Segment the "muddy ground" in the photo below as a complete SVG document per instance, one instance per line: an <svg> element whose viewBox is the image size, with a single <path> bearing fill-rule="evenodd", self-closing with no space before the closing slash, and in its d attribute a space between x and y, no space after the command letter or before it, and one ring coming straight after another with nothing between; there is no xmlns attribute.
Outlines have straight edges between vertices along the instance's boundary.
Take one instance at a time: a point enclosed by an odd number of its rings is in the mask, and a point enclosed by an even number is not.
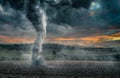
<svg viewBox="0 0 120 78"><path fill-rule="evenodd" d="M120 78L120 62L103 61L46 61L48 66L49 67L45 68L39 66L35 66L28 64L25 63L27 62L19 61L1 61L0 64L0 78Z"/></svg>

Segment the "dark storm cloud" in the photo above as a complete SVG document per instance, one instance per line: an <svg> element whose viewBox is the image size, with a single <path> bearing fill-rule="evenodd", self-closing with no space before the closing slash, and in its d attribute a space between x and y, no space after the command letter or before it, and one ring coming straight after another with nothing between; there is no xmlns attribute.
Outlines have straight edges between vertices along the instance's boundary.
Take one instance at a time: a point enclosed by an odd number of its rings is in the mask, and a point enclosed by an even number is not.
<svg viewBox="0 0 120 78"><path fill-rule="evenodd" d="M53 13L54 16L50 20L50 21L55 23L58 24L67 24L75 29L72 30L76 29L75 32L80 30L81 31L85 29L85 28L87 29L85 30L90 29L90 31L87 31L85 33L81 33L84 35L86 33L86 35L92 33L90 34L98 32L98 31L94 30L94 32L92 29L96 28L100 31L99 32L102 31L100 32L104 34L109 33L115 32L117 31L117 32L120 30L109 31L106 30L112 25L113 27L117 27L118 29L120 22L120 15L119 11L120 9L119 0L113 0L109 1L105 0L96 0L92 1L95 2L99 3L100 7L100 9L96 10L92 9L94 10L90 10L89 11L90 5L88 9L79 7L80 8L72 8L68 6L65 6L59 9L60 10L55 10ZM96 7L96 5L92 6L95 7ZM93 13L93 15L90 14ZM51 16L50 14L49 18ZM49 16L49 11L48 14ZM74 33L73 30L72 32ZM90 3L92 4L92 2ZM77 30L76 28L77 26ZM104 30L104 33L103 32Z"/></svg>
<svg viewBox="0 0 120 78"><path fill-rule="evenodd" d="M105 0L101 0L102 2L102 7L103 5L102 9L103 7L103 13L99 16L103 16L101 18L106 20L109 24L120 24L120 20L119 22L120 18L120 0L109 0L111 1Z"/></svg>
<svg viewBox="0 0 120 78"><path fill-rule="evenodd" d="M91 5L89 4L94 0L71 0L72 2L72 6L76 8L85 7L83 8L87 8Z"/></svg>
<svg viewBox="0 0 120 78"><path fill-rule="evenodd" d="M52 1L46 0L46 3L49 5L48 10L53 10L55 15L52 14L54 13L50 11L46 11L48 12L48 21L52 21L54 23L58 23L56 24L61 32L61 27L62 29L61 25L72 25L71 22L72 17L74 17L74 15L73 11L77 12L72 8L79 8L82 7L88 8L91 1L92 0L87 0L81 1L83 0L79 1L81 0L57 0L58 1L54 0ZM18 10L14 10L9 7L11 7L15 9L17 9L22 8L24 4L22 3L26 1L23 1L17 0L15 4L15 2L11 0L12 1L6 0L7 1L1 0L1 4L3 4L5 8L6 9L8 9L4 12L3 13L7 13L6 14L2 14L1 12L1 17L0 15L1 19L0 20L1 24L4 23L2 24L6 23L10 26L13 26L12 27L13 29L17 30L18 28L18 30L23 29L27 30L30 27L27 27L28 25L31 26L29 21L24 17L22 13L18 12ZM2 28L4 26L1 26L1 29L3 30L7 28ZM66 12L64 13L65 10L67 10L67 14ZM41 0L41 3L45 1ZM71 11L70 8L71 8L73 9ZM70 18L69 15L72 15ZM1 6L1 10L3 9ZM67 26L63 27L63 28L67 28L65 27ZM58 29L54 30L57 31ZM10 4L11 6L8 5ZM76 22L77 23L80 21ZM10 29L11 27L9 27ZM55 29L54 27L53 29ZM8 10L9 9L11 10ZM71 19L68 19L69 18Z"/></svg>
<svg viewBox="0 0 120 78"><path fill-rule="evenodd" d="M24 14L11 8L9 7L11 6L5 7L3 8L0 4L0 35L16 36L21 36L21 37L25 35L25 34L29 35L33 34L32 35L36 34L34 32L34 30L31 23L28 21Z"/></svg>
<svg viewBox="0 0 120 78"><path fill-rule="evenodd" d="M109 24L110 24L114 23L112 24L120 23L119 18L120 20L120 12L119 14L120 9L119 0L110 0L112 1L103 0L99 1L101 0L94 0L99 3L100 3L101 7L102 8L101 13L97 14L97 12L96 15L97 15L95 19L95 17L90 17L88 14L88 9L86 9L86 12L84 7L84 11L80 9L82 8L80 7L76 9L77 8L72 8L68 6L64 6L58 10L55 11L57 12L56 16L53 21L59 23L66 23L73 26L78 26L84 24L97 24L101 26L101 24L106 24L104 23ZM74 0L78 3L80 3L78 2L82 0L76 0L78 1ZM92 21L94 22L91 22Z"/></svg>
<svg viewBox="0 0 120 78"><path fill-rule="evenodd" d="M106 0L57 0L55 4L53 3L48 2L47 8L46 12L47 12L48 21L47 32L47 36L48 38L57 37L83 37L93 35L110 35L115 33L120 32L120 0L109 0L111 1ZM12 9L8 7L9 8L5 11L2 11L3 8L0 5L0 34L2 34L14 36L18 36L26 34L25 36L29 35L33 36L34 34L35 33L31 23L29 21L24 15L24 14L18 11ZM98 3L100 7L96 9L96 6L98 6ZM90 9L91 5L93 9L92 10ZM51 0L46 0L49 1L53 1ZM70 1L70 3L68 2ZM92 4L93 2L93 6Z"/></svg>
<svg viewBox="0 0 120 78"><path fill-rule="evenodd" d="M115 13L118 12L120 12L120 8L119 10L120 6L120 0L109 0L111 1L105 0L101 0L104 8L107 10L108 10Z"/></svg>

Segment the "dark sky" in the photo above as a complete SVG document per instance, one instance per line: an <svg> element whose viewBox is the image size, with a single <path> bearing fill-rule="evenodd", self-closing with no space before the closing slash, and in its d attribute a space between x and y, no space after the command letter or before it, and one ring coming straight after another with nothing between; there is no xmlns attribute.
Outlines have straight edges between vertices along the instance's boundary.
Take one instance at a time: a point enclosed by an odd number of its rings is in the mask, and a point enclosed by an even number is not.
<svg viewBox="0 0 120 78"><path fill-rule="evenodd" d="M47 28L47 35L46 42L61 43L66 44L85 45L93 46L94 45L99 45L103 44L107 42L109 43L110 42L109 46L113 44L111 43L117 42L115 46L116 46L120 39L120 0L109 0L111 1L105 0L92 0L94 1L86 0L71 0L71 4L70 5L66 5L64 1L63 3L63 0L57 0L59 5L60 6L54 6L48 5L47 10L48 25ZM1 5L0 8L0 41L1 43L14 42L31 42L35 37L35 31L32 25L28 19L27 19L23 13L17 10L11 9L10 6L8 6L4 8ZM66 2L69 0L65 0ZM12 38L14 38L13 40L12 42ZM11 40L11 41L9 40L10 38ZM61 1L61 5L60 2L60 1ZM27 40L30 39L29 41Z"/></svg>

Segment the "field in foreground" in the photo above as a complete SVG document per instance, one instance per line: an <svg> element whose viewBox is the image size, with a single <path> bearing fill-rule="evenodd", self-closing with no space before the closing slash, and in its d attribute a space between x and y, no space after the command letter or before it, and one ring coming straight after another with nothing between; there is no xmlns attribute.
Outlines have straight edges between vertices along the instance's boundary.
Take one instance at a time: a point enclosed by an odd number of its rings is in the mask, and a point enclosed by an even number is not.
<svg viewBox="0 0 120 78"><path fill-rule="evenodd" d="M26 63L22 61L1 61L0 64L0 78L120 78L120 74L119 76L120 70L120 62L101 61L46 61L48 65L48 68L44 69L39 66L33 66L28 64L24 64Z"/></svg>

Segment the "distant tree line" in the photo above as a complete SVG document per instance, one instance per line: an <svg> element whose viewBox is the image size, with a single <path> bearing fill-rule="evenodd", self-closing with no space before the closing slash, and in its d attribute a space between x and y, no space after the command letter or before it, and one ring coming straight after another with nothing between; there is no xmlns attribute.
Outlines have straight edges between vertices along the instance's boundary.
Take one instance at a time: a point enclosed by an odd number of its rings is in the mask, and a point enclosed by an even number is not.
<svg viewBox="0 0 120 78"><path fill-rule="evenodd" d="M81 49L85 51L95 51L98 52L96 51L100 52L100 51L104 52L108 51L109 52L117 52L117 50L113 48L102 48L96 47L98 48L94 47L87 47L79 46L65 45L60 44L46 43L47 44L43 44L43 50L45 51L49 51L49 52L53 51L60 52L62 50L71 50L69 51L74 50L72 51L76 50ZM33 46L33 44L29 44L23 43L25 44L0 44L0 48L2 49L13 50L21 50L26 51L31 50L32 46Z"/></svg>

